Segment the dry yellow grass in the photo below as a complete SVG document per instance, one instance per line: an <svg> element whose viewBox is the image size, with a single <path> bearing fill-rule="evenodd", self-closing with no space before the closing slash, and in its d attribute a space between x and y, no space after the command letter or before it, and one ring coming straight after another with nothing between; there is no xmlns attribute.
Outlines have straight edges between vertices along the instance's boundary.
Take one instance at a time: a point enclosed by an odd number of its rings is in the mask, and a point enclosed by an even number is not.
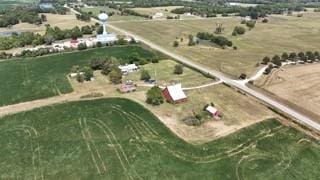
<svg viewBox="0 0 320 180"><path fill-rule="evenodd" d="M275 54L281 54L282 52L316 50L320 44L320 22L319 24L320 13L305 13L303 17L299 18L295 16L273 16L269 18L269 23L265 24L258 22L256 26L253 30L247 31L245 35L235 37L231 36L234 27L240 25L241 19L236 17L192 20L176 20L164 21L142 22L125 22L113 23L117 26L144 37L152 41L177 53L185 56L200 64L213 68L236 77L241 73L252 74L256 69L256 65L265 55L272 56ZM214 48L215 47L200 46L190 47L183 43L183 45L177 48L171 47L176 38L184 37L184 42L189 34L195 35L198 32L213 32L217 23L222 23L225 30L222 35L227 37L233 41L234 45L238 47L239 50Z"/></svg>
<svg viewBox="0 0 320 180"><path fill-rule="evenodd" d="M288 66L281 70L277 70L273 72L271 76L262 78L254 84L264 89L270 93L276 96L281 98L285 103L296 108L296 109L308 114L316 119L320 119L320 64L310 64L306 65Z"/></svg>

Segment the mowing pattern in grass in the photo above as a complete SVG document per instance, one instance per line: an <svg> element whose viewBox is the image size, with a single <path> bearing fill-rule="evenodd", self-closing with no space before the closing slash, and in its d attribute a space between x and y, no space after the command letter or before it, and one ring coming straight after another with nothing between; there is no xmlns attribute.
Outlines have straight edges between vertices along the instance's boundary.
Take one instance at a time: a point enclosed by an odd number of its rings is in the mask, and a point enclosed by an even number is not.
<svg viewBox="0 0 320 180"><path fill-rule="evenodd" d="M73 65L86 65L93 57L101 57L112 56L125 59L127 57L132 53L136 52L143 57L147 58L151 58L155 56L155 54L138 46L124 46L122 47L112 47L88 50L88 51L70 53L44 57L1 62L0 65L0 106L11 104L43 98L71 92L72 89L66 77Z"/></svg>
<svg viewBox="0 0 320 180"><path fill-rule="evenodd" d="M314 140L293 129L283 126L273 119L253 126L219 140L206 144L197 146L185 143L174 135L148 111L136 103L123 99L102 99L100 100L75 102L47 107L5 117L0 120L0 132L2 139L0 143L0 173L2 178L9 179L23 178L28 179L77 179L81 178L100 179L197 179L235 179L315 179L319 177L320 144Z"/></svg>

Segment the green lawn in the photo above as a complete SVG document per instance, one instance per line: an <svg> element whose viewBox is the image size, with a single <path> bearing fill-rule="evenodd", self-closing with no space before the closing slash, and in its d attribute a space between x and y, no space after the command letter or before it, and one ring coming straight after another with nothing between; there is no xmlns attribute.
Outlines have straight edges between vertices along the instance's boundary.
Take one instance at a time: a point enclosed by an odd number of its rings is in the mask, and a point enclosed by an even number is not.
<svg viewBox="0 0 320 180"><path fill-rule="evenodd" d="M110 47L90 50L81 52L77 52L55 55L43 57L4 61L0 63L0 106L28 101L38 99L54 96L60 94L68 93L72 91L72 89L66 77L73 65L86 65L93 57L101 57L112 56L124 59L132 53L136 52L143 57L148 58L156 55L152 52L137 46L124 46L122 47Z"/></svg>
<svg viewBox="0 0 320 180"><path fill-rule="evenodd" d="M256 180L260 179L281 180L318 179L320 174L320 143L293 129L282 125L274 120L268 120L218 140L202 145L193 145L185 143L174 135L153 115L138 104L124 99L102 99L98 100L74 102L41 108L26 112L0 118L0 132L1 136L0 145L0 173L2 179L66 179L185 179L232 180L237 179Z"/></svg>

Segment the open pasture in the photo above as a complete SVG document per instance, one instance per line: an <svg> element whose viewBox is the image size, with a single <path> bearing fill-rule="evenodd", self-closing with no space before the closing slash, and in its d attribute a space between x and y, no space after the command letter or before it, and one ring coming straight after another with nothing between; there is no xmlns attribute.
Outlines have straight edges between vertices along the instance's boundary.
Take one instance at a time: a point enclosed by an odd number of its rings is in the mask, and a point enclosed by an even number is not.
<svg viewBox="0 0 320 180"><path fill-rule="evenodd" d="M141 20L145 20L145 18L137 16L130 15L126 16L122 16L120 11L107 7L99 6L97 7L91 7L81 8L82 11L86 12L90 12L94 15L96 16L100 14L101 12L102 11L108 13L114 12L112 13L115 13L111 16L110 16L108 20L111 21L130 21Z"/></svg>
<svg viewBox="0 0 320 180"><path fill-rule="evenodd" d="M255 83L255 85L262 88L271 94L276 96L282 100L287 104L294 107L299 110L320 121L320 64L309 64L307 65L287 66L279 70L274 71L270 76L262 78Z"/></svg>
<svg viewBox="0 0 320 180"><path fill-rule="evenodd" d="M279 180L292 179L317 179L319 175L320 146L319 142L291 128L281 125L278 121L268 120L240 131L222 139L199 145L191 145L181 140L174 135L148 111L136 103L123 99L102 99L98 100L75 102L46 107L27 112L7 116L0 119L1 148L0 153L0 173L2 179L17 179L21 178L30 179L163 179L209 179L239 180L246 179L275 179Z"/></svg>
<svg viewBox="0 0 320 180"><path fill-rule="evenodd" d="M138 22L114 22L113 25L120 27L154 42L181 55L185 56L198 63L215 69L235 77L238 77L241 73L252 74L256 71L256 65L264 56L271 56L285 52L290 52L310 51L318 50L320 43L320 25L319 21L320 13L306 13L303 17L299 18L295 16L273 16L269 17L269 23L265 23L258 22L255 28L250 31L247 29L246 35L236 36L231 36L234 27L240 25L241 19L236 17L189 20L176 20L160 21ZM197 45L191 47L187 45L189 33L195 35L199 32L208 32L213 33L217 23L223 24L224 32L222 35L230 39L238 49L229 48L225 49L203 45ZM182 37L183 41L177 49L172 46L177 37L179 42Z"/></svg>
<svg viewBox="0 0 320 180"><path fill-rule="evenodd" d="M137 53L143 57L150 58L156 55L152 52L144 49L138 46L125 46L121 47L111 47L94 49L78 52L66 53L35 58L28 58L16 60L11 60L0 62L0 106L49 97L61 94L70 93L72 89L66 77L73 65L78 65L82 66L88 64L92 58L112 56L125 59L127 57L132 53Z"/></svg>

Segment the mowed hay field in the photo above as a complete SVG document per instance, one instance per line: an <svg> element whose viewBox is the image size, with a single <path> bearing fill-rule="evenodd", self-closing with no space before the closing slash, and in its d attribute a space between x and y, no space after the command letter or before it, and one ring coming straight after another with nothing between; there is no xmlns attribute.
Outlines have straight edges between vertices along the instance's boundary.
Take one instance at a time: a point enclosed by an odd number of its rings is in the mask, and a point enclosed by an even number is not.
<svg viewBox="0 0 320 180"><path fill-rule="evenodd" d="M260 87L264 89L270 93L282 99L287 104L297 108L296 109L306 113L315 119L320 121L320 64L309 64L307 65L291 66L287 66L280 70L273 72L271 76L266 77L256 82L255 81L255 85Z"/></svg>
<svg viewBox="0 0 320 180"><path fill-rule="evenodd" d="M234 76L238 77L240 73L245 73L249 75L256 71L256 64L265 56L272 56L276 54L282 54L282 52L295 52L311 50L319 50L320 40L320 13L306 13L300 18L292 16L270 16L269 23L265 24L258 22L256 26L253 30L247 31L245 35L233 37L231 34L235 26L239 26L241 19L235 17L191 20L173 20L163 21L141 22L114 22L113 25L120 27L136 34L158 44L179 54L187 57L198 63ZM234 45L238 47L238 50L228 49L224 49L200 45L192 47L187 46L188 38L189 33L195 35L199 32L213 32L217 23L222 23L225 30L222 35L227 37L233 41ZM184 42L177 48L173 48L173 43L177 38L184 37Z"/></svg>
<svg viewBox="0 0 320 180"><path fill-rule="evenodd" d="M81 66L89 64L90 60L96 57L103 57L112 56L124 59L133 53L138 53L141 57L150 58L155 57L156 54L141 47L137 46L121 46L119 47L112 47L93 49L85 51L60 54L43 57L12 60L0 62L0 106L49 97L57 95L71 92L72 88L67 79L67 75L70 71L73 65L79 65Z"/></svg>
<svg viewBox="0 0 320 180"><path fill-rule="evenodd" d="M271 179L284 180L318 179L319 175L320 146L319 142L291 128L281 125L278 121L268 120L240 131L227 137L206 144L198 145L187 144L175 136L148 111L136 103L123 99L103 99L99 100L75 102L47 107L4 117L0 119L1 146L0 167L1 179L15 179L23 177L25 179L158 179L181 179L192 180L197 178L210 180L259 179Z"/></svg>

